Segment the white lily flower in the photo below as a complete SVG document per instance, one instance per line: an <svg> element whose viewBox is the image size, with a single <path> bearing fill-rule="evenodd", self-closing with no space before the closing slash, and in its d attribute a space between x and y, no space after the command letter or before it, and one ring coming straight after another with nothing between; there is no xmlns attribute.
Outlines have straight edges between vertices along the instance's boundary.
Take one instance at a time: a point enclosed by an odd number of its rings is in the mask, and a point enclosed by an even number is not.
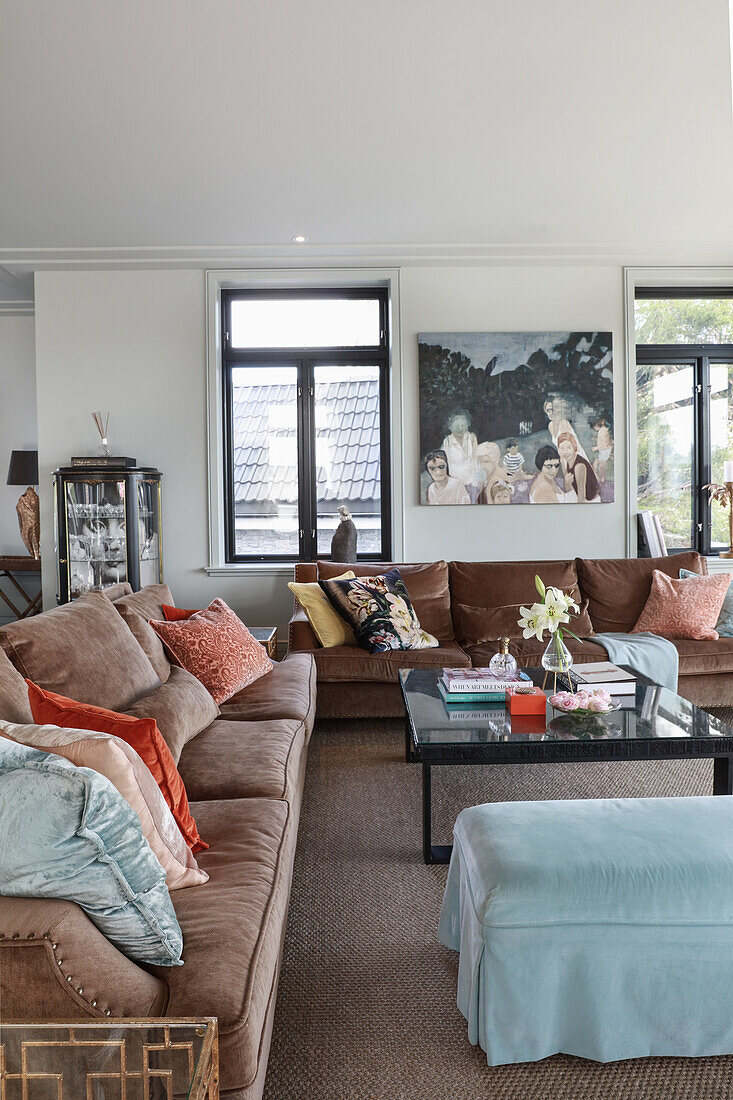
<svg viewBox="0 0 733 1100"><path fill-rule="evenodd" d="M564 606L561 602L551 602L545 605L545 609L547 620L547 629L553 634L559 626L570 621L570 616Z"/></svg>
<svg viewBox="0 0 733 1100"><path fill-rule="evenodd" d="M572 609L579 610L577 603L570 595L557 588L552 587L547 589L545 600L545 607L554 607L565 613Z"/></svg>
<svg viewBox="0 0 733 1100"><path fill-rule="evenodd" d="M531 609L520 605L520 618L517 624L523 629L523 638L528 639L534 636L541 641L543 637L544 630L548 628L548 621L546 613L546 609L542 604L534 603Z"/></svg>

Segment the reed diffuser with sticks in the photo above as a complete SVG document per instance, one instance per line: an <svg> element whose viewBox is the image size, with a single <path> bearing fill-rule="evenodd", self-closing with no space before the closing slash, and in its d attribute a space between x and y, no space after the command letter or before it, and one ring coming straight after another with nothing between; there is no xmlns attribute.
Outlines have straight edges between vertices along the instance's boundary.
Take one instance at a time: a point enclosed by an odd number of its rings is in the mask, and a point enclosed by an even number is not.
<svg viewBox="0 0 733 1100"><path fill-rule="evenodd" d="M99 457L108 458L111 456L111 450L108 439L108 428L110 413L103 414L101 411L94 411L92 414L94 422L101 440L96 452Z"/></svg>

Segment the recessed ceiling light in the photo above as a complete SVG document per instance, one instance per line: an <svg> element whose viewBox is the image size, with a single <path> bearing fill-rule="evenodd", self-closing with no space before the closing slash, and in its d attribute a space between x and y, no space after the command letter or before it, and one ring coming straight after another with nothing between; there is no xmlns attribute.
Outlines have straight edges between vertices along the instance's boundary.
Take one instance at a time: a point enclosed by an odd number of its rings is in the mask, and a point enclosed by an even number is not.
<svg viewBox="0 0 733 1100"><path fill-rule="evenodd" d="M291 238L294 243L304 243L307 241L307 237L303 235L296 235Z"/></svg>

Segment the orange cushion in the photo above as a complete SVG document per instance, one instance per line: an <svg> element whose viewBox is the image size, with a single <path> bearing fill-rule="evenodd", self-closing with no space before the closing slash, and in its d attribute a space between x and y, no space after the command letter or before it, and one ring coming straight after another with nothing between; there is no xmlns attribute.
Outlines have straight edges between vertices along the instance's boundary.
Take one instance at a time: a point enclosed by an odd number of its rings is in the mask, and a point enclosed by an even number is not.
<svg viewBox="0 0 733 1100"><path fill-rule="evenodd" d="M731 579L730 575L722 574L676 579L655 568L652 575L651 591L639 618L631 632L647 631L669 638L683 638L701 640L716 640L719 636L715 628Z"/></svg>
<svg viewBox="0 0 733 1100"><path fill-rule="evenodd" d="M264 647L256 641L238 617L221 598L215 598L206 610L193 612L187 620L176 622L149 620L150 624L178 663L203 683L217 704L222 703L270 671L274 667Z"/></svg>
<svg viewBox="0 0 733 1100"><path fill-rule="evenodd" d="M170 752L153 719L132 717L88 704L83 704L39 687L30 680L26 680L33 719L38 724L55 725L64 728L91 730L116 736L132 747L139 755L154 777L169 808L190 849L195 852L209 848L199 835L195 821L191 815L184 785Z"/></svg>
<svg viewBox="0 0 733 1100"><path fill-rule="evenodd" d="M161 607L166 622L175 622L187 620L194 614L199 612L195 609L186 609L178 608L172 605L162 604Z"/></svg>

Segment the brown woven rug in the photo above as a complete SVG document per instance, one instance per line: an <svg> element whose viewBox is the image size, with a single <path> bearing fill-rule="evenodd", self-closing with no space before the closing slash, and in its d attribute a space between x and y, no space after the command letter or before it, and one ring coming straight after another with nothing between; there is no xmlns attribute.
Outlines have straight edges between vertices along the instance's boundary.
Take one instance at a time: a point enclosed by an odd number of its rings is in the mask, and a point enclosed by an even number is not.
<svg viewBox="0 0 733 1100"><path fill-rule="evenodd" d="M439 944L436 933L446 867L426 867L421 860L420 766L405 764L402 722L360 720L320 723L311 745L265 1100L548 1100L612 1100L729 1100L733 1095L733 1057L702 1059L640 1059L605 1065L565 1056L514 1066L488 1068L482 1051L469 1045L465 1021L456 1007L457 956ZM482 801L605 796L688 795L712 792L712 761L656 762L438 768L433 771L434 843L449 842L453 819L462 808Z"/></svg>

